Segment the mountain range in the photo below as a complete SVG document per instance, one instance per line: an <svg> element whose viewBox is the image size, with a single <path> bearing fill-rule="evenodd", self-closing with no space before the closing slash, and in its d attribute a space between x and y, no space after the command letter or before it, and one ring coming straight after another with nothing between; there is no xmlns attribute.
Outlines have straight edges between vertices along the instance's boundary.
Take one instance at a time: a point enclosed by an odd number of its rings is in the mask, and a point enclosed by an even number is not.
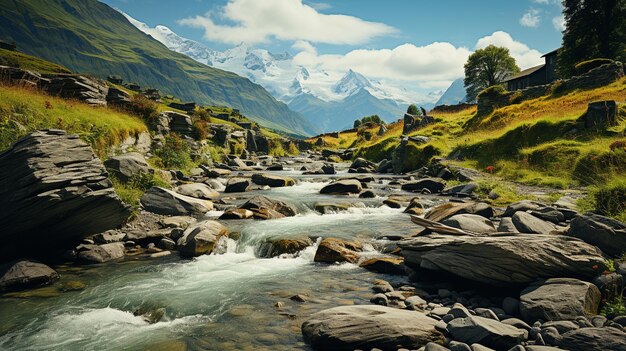
<svg viewBox="0 0 626 351"><path fill-rule="evenodd" d="M0 0L0 40L17 43L18 50L62 65L74 71L102 78L112 75L118 75L143 87L156 88L167 94L171 94L183 99L209 105L227 105L239 109L245 114L262 125L294 135L309 135L317 133L318 129L284 103L277 100L261 86L231 72L208 66L180 53L170 50L159 41L137 29L119 12L96 0L34 0L24 1Z"/></svg>
<svg viewBox="0 0 626 351"><path fill-rule="evenodd" d="M167 27L160 25L152 27L122 12L133 25L162 43L170 49L188 56L197 61L210 66L237 73L261 85L276 98L288 104L290 108L306 117L311 123L325 132L351 127L354 120L364 116L376 114L388 122L393 121L401 117L408 105L414 102L406 90L372 80L350 69L342 75L335 72L328 72L318 67L305 67L295 63L292 55L286 52L277 54L243 44L224 51L213 50L201 43L180 36ZM424 108L432 108L433 104L425 103Z"/></svg>
<svg viewBox="0 0 626 351"><path fill-rule="evenodd" d="M467 93L464 84L464 79L460 78L452 82L450 86L441 96L435 105L437 106L442 105L452 105L467 101L466 100Z"/></svg>

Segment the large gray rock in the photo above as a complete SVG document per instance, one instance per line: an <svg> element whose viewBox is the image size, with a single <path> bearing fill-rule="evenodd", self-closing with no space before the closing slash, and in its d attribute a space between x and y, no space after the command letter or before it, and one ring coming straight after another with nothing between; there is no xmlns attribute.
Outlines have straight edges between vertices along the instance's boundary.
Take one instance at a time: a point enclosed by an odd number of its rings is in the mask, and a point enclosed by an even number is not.
<svg viewBox="0 0 626 351"><path fill-rule="evenodd" d="M252 180L255 184L260 185L266 185L272 187L279 187L292 186L296 183L292 178L273 175L267 174L263 174L259 173L252 175Z"/></svg>
<svg viewBox="0 0 626 351"><path fill-rule="evenodd" d="M543 234L548 234L556 229L555 225L551 223L538 218L527 212L518 211L513 214L511 218L513 223L516 228L520 233Z"/></svg>
<svg viewBox="0 0 626 351"><path fill-rule="evenodd" d="M626 351L626 332L613 328L582 328L565 333L560 341L559 346L562 349L573 351Z"/></svg>
<svg viewBox="0 0 626 351"><path fill-rule="evenodd" d="M112 243L100 245L80 245L77 249L77 257L81 262L90 264L97 263L101 263L121 258L124 256L124 247L123 243L115 242L117 243Z"/></svg>
<svg viewBox="0 0 626 351"><path fill-rule="evenodd" d="M357 252L361 252L363 248L361 244L340 239L334 238L324 238L320 243L317 249L314 259L315 262L329 263L342 262L349 262L353 263L357 262L360 256Z"/></svg>
<svg viewBox="0 0 626 351"><path fill-rule="evenodd" d="M212 200L217 200L220 196L218 192L209 186L203 183L188 183L176 187L175 192L179 194L199 199Z"/></svg>
<svg viewBox="0 0 626 351"><path fill-rule="evenodd" d="M229 179L226 185L224 192L227 193L240 192L244 192L248 190L251 184L251 183L250 179L237 177L234 177Z"/></svg>
<svg viewBox="0 0 626 351"><path fill-rule="evenodd" d="M369 350L375 348L383 350L396 350L402 348L417 349L431 342L442 342L443 337L435 328L436 321L420 312L395 309L389 307L364 305L366 306L345 306L328 309L314 314L302 324L302 333L306 342L310 344L315 350L336 351L352 351L356 349Z"/></svg>
<svg viewBox="0 0 626 351"><path fill-rule="evenodd" d="M495 285L528 284L539 278L572 277L591 279L599 272L593 266L604 267L604 258L598 249L582 241L564 236L544 235L511 235L505 234L486 236L475 236L431 234L403 240L398 243L405 258L405 265L414 268L446 271L468 279Z"/></svg>
<svg viewBox="0 0 626 351"><path fill-rule="evenodd" d="M228 229L218 222L211 220L200 222L190 226L183 232L183 236L177 241L178 248L181 256L186 257L196 257L205 254L210 254L214 249L220 238L228 234Z"/></svg>
<svg viewBox="0 0 626 351"><path fill-rule="evenodd" d="M522 200L517 202L510 204L506 209L503 215L505 217L510 217L514 214L519 211L523 211L523 212L531 210L535 210L541 207L544 207L545 205L541 203L529 200Z"/></svg>
<svg viewBox="0 0 626 351"><path fill-rule="evenodd" d="M468 344L477 343L500 350L506 350L520 343L523 339L524 335L524 331L513 326L492 319L476 316L470 316L463 318L458 318L453 320L448 323L447 328L454 340L460 341Z"/></svg>
<svg viewBox="0 0 626 351"><path fill-rule="evenodd" d="M105 167L114 175L122 181L129 181L132 177L137 176L143 173L146 174L150 172L151 168L146 161L144 156L136 152L132 152L115 156L109 159L104 162Z"/></svg>
<svg viewBox="0 0 626 351"><path fill-rule="evenodd" d="M358 180L354 179L346 179L342 180L339 180L331 183L323 187L320 191L321 194L356 194L360 193L362 189L362 185Z"/></svg>
<svg viewBox="0 0 626 351"><path fill-rule="evenodd" d="M457 214L443 221L442 220L442 224L468 231L476 233L482 233L495 232L496 229L493 223L488 219L484 217L478 215L470 214Z"/></svg>
<svg viewBox="0 0 626 351"><path fill-rule="evenodd" d="M203 214L213 209L213 203L208 200L199 199L179 194L173 191L159 187L152 187L141 197L140 201L144 209L157 214L175 216L196 215Z"/></svg>
<svg viewBox="0 0 626 351"><path fill-rule="evenodd" d="M282 201L269 198L265 196L260 195L254 197L239 207L241 209L247 210L251 211L255 219L271 219L295 216L297 212L296 208L292 205Z"/></svg>
<svg viewBox="0 0 626 351"><path fill-rule="evenodd" d="M610 218L594 214L580 215L574 218L571 223L568 235L581 239L588 243L596 246L606 253L615 256L619 256L626 252L626 224Z"/></svg>
<svg viewBox="0 0 626 351"><path fill-rule="evenodd" d="M26 260L20 260L0 266L0 291L10 291L26 289L49 284L58 279L59 279L59 275L56 271L44 264Z"/></svg>
<svg viewBox="0 0 626 351"><path fill-rule="evenodd" d="M460 203L454 202L450 202L442 204L433 207L425 216L425 218L432 221L439 222L458 214L470 214L479 215L488 218L494 217L496 213L492 207L485 203L464 202Z"/></svg>
<svg viewBox="0 0 626 351"><path fill-rule="evenodd" d="M421 192L425 190L429 191L431 193L440 193L445 187L445 183L442 179L438 178L426 178L406 183L401 186L402 190L414 192Z"/></svg>
<svg viewBox="0 0 626 351"><path fill-rule="evenodd" d="M520 312L524 320L531 323L537 320L550 321L569 320L573 320L582 315L592 316L597 314L601 298L601 294L598 288L591 283L575 279L561 278L548 279L544 282L531 285L520 293Z"/></svg>
<svg viewBox="0 0 626 351"><path fill-rule="evenodd" d="M103 165L93 152L90 146L77 137L58 130L36 131L16 142L13 146L0 154L0 228L0 261L7 261L27 253L31 257L36 257L56 251L62 252L73 246L81 239L89 235L106 231L120 226L130 216L130 208L119 199L114 190Z"/></svg>

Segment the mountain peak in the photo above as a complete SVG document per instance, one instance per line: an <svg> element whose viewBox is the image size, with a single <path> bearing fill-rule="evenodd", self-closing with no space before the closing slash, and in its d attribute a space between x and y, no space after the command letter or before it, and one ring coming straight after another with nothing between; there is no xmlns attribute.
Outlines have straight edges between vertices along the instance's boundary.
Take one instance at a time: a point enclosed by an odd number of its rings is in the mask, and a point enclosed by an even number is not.
<svg viewBox="0 0 626 351"><path fill-rule="evenodd" d="M358 73L351 69L349 69L347 73L337 82L333 88L333 91L338 94L347 95L351 95L360 90L366 88L372 87L372 83L364 76Z"/></svg>

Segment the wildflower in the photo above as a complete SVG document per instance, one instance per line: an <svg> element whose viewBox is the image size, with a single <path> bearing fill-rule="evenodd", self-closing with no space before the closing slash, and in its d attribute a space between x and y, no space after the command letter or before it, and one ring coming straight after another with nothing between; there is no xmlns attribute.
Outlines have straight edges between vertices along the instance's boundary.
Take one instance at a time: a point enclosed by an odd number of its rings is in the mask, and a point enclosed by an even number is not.
<svg viewBox="0 0 626 351"><path fill-rule="evenodd" d="M494 173L495 171L495 167L492 165L490 165L486 167L486 172L490 173Z"/></svg>

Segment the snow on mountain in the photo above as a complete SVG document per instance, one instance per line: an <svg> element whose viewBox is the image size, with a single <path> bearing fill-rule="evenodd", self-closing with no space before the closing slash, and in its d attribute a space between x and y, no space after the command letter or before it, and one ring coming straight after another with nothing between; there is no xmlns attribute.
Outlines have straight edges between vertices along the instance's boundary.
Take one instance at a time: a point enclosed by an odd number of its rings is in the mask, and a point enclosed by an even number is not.
<svg viewBox="0 0 626 351"><path fill-rule="evenodd" d="M325 116L324 124L327 130L344 126L346 118L353 120L368 114L379 114L383 119L394 120L400 117L398 113L411 103L415 102L414 95L405 89L369 79L361 74L350 69L348 72L327 72L315 66L307 67L297 65L293 62L293 58L288 52L276 54L263 49L253 48L243 43L222 52L212 50L203 44L186 38L181 37L166 27L160 25L153 28L123 13L133 25L162 43L172 50L186 55L195 60L213 67L237 73L262 86L276 98L286 103L293 109L313 121L321 115ZM347 108L346 102L359 103L359 108Z"/></svg>

